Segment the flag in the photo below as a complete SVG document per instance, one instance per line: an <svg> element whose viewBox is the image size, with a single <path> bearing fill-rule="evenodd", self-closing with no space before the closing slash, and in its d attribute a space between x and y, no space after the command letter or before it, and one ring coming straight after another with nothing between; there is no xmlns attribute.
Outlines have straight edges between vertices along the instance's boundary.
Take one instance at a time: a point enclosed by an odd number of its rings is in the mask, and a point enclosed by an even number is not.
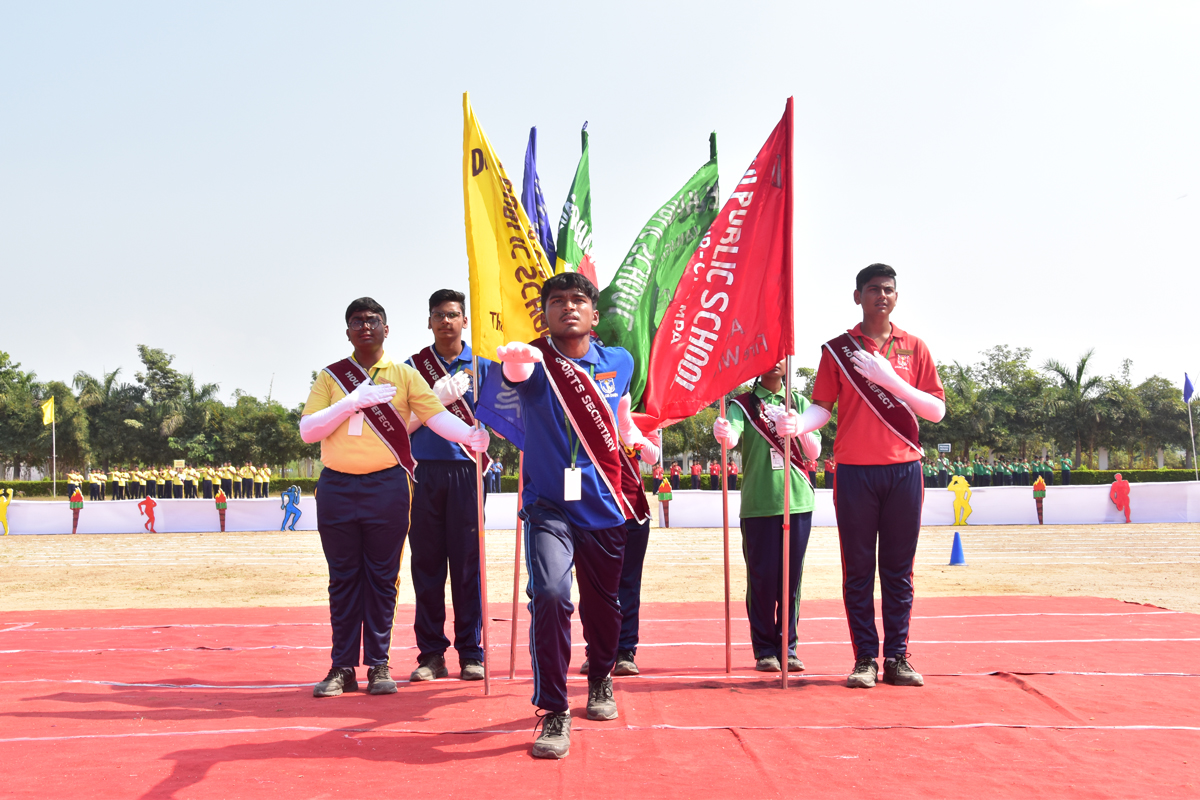
<svg viewBox="0 0 1200 800"><path fill-rule="evenodd" d="M55 422L55 404L54 397L52 396L40 406L43 413L43 425L50 425Z"/></svg>
<svg viewBox="0 0 1200 800"><path fill-rule="evenodd" d="M466 240L469 270L472 348L479 357L496 360L496 347L511 341L529 341L543 335L547 328L540 306L541 284L554 273L538 243L537 235L518 199L500 161L474 115L468 93L463 94L464 125L463 177Z"/></svg>
<svg viewBox="0 0 1200 800"><path fill-rule="evenodd" d="M1185 373L1185 379L1183 393L1185 403L1189 403L1193 394L1194 388L1187 373Z"/></svg>
<svg viewBox="0 0 1200 800"><path fill-rule="evenodd" d="M659 325L675 292L684 269L701 239L715 218L718 206L718 171L715 132L710 137L710 159L646 223L617 271L613 280L600 296L597 334L606 345L620 346L632 354L635 364L630 392L634 408L638 408L645 386L651 345Z"/></svg>
<svg viewBox="0 0 1200 800"><path fill-rule="evenodd" d="M536 126L530 129L529 139L525 156L521 200L524 208L532 223L549 265L554 265L556 260L556 251L553 231L546 207L536 167L537 139L537 131Z"/></svg>
<svg viewBox="0 0 1200 800"><path fill-rule="evenodd" d="M691 258L652 345L647 386L643 399L646 417L638 422L644 431L690 417L735 387L764 372L794 350L792 288L792 177L793 99L788 99L783 117L744 174Z"/></svg>
<svg viewBox="0 0 1200 800"><path fill-rule="evenodd" d="M598 284L594 262L590 255L592 248L591 203L587 122L581 131L582 153L559 223L556 253L555 272L578 272L584 274L594 284Z"/></svg>

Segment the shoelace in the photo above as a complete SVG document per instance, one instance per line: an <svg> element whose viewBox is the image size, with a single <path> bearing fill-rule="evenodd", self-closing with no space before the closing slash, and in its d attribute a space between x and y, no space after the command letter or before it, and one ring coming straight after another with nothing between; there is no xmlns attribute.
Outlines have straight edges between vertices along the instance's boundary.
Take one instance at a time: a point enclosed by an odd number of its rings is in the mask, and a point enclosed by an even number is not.
<svg viewBox="0 0 1200 800"><path fill-rule="evenodd" d="M873 668L877 666L874 661L874 659L861 659L857 661L853 673L859 673L870 672Z"/></svg>
<svg viewBox="0 0 1200 800"><path fill-rule="evenodd" d="M390 680L390 668L388 664L374 666L370 672L370 677L376 680Z"/></svg>
<svg viewBox="0 0 1200 800"><path fill-rule="evenodd" d="M543 735L550 736L555 736L562 735L564 729L567 716L548 711L544 713L534 713L537 718L533 730L537 731L541 726Z"/></svg>
<svg viewBox="0 0 1200 800"><path fill-rule="evenodd" d="M598 699L609 700L613 698L613 691L611 682L607 679L589 685L589 697Z"/></svg>
<svg viewBox="0 0 1200 800"><path fill-rule="evenodd" d="M345 674L345 669L334 667L330 669L323 682L327 682L332 680L339 675L349 676Z"/></svg>

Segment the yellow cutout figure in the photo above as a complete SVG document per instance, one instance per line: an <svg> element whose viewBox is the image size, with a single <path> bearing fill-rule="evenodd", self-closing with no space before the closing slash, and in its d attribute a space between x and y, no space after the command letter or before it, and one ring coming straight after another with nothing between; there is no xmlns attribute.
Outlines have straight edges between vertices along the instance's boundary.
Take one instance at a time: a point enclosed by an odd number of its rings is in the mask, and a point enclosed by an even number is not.
<svg viewBox="0 0 1200 800"><path fill-rule="evenodd" d="M5 536L9 535L9 528L7 520L7 514L8 506L13 497L13 489L9 488L4 490L0 490L0 523L3 527Z"/></svg>
<svg viewBox="0 0 1200 800"><path fill-rule="evenodd" d="M971 495L971 488L964 477L960 475L955 475L946 488L956 494L953 506L955 514L955 525L966 525L968 519L972 512L969 502Z"/></svg>

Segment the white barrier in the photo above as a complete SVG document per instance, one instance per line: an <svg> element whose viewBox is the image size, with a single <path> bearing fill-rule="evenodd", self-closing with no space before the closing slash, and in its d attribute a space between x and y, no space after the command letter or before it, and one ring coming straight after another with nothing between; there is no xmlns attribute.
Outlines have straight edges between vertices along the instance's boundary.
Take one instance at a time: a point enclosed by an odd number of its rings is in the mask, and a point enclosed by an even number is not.
<svg viewBox="0 0 1200 800"><path fill-rule="evenodd" d="M1149 523L1200 522L1200 482L1131 483L1132 521ZM1124 523L1124 517L1108 499L1109 485L1049 487L1043 504L1045 525ZM1031 487L984 487L972 489L970 525L1038 525ZM70 534L73 515L66 501L12 501L7 512L11 534ZM155 530L160 533L219 531L219 515L212 500L168 500L159 501L155 509ZM79 519L78 533L144 533L145 516L140 516L136 500L85 502ZM721 492L709 490L675 490L670 509L672 527L713 528L722 526ZM280 498L229 500L226 515L227 532L278 530L284 516ZM954 494L946 489L926 489L921 524L929 526L952 526ZM516 493L488 494L485 507L487 530L512 530L516 523ZM813 526L837 526L831 490L817 490ZM301 517L295 530L316 531L316 499L308 495L300 500ZM729 500L731 525L737 527L740 510L740 491L730 491Z"/></svg>

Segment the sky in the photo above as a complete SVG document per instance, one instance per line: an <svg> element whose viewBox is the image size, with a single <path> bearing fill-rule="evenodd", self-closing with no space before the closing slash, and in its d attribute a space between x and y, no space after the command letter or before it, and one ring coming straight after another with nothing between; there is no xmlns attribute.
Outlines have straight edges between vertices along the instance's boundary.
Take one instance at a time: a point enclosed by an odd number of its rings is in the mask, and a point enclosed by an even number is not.
<svg viewBox="0 0 1200 800"><path fill-rule="evenodd" d="M1185 334L1183 290L1200 265L1200 5L1194 2L693 2L517 3L221 2L0 3L0 348L46 381L119 368L132 381L139 342L164 349L200 381L295 405L306 398L312 372L347 355L343 310L354 297L372 295L389 311L389 353L405 357L427 344L427 297L441 287L468 289L462 201L462 92L469 91L475 111L514 183L519 181L529 127L538 125L539 171L550 214L557 219L578 159L580 125L589 123L595 257L606 284L647 218L707 159L709 131L718 131L722 202L795 96L796 366L816 366L820 344L856 322L852 280L860 268L881 260L898 270L900 296L894 322L925 339L938 362L970 362L994 344L1031 348L1034 365L1053 358L1072 363L1091 347L1100 374L1116 373L1130 357L1135 380L1200 372L1196 348L1164 349Z"/></svg>

